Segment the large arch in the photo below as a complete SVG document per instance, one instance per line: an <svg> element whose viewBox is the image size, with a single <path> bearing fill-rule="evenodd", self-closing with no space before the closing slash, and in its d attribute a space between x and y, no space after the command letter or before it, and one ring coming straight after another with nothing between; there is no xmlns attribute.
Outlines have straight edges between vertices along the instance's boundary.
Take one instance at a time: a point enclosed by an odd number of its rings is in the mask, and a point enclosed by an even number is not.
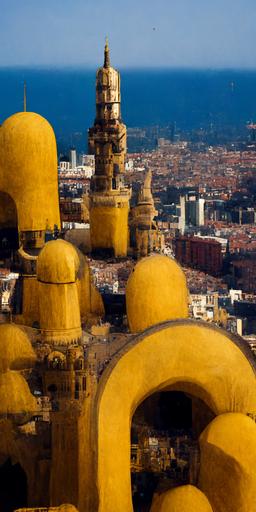
<svg viewBox="0 0 256 512"><path fill-rule="evenodd" d="M256 411L256 388L255 365L248 348L241 338L231 336L219 329L200 322L189 320L165 322L149 329L132 339L123 350L118 353L104 373L99 384L92 421L93 439L95 448L94 459L96 478L96 488L90 490L94 495L91 501L90 510L101 512L133 512L131 493L130 474L130 432L132 416L138 405L147 397L157 391L172 389L181 389L204 401L216 415L226 412L252 413Z"/></svg>

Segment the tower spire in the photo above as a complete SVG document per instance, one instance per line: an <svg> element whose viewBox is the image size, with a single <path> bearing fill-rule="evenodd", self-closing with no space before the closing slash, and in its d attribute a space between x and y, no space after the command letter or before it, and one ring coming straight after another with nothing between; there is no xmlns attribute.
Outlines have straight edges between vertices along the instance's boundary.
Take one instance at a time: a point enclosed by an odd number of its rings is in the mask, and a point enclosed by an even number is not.
<svg viewBox="0 0 256 512"><path fill-rule="evenodd" d="M27 96L26 85L26 81L24 81L23 96L23 100L24 112L28 111L27 110Z"/></svg>
<svg viewBox="0 0 256 512"><path fill-rule="evenodd" d="M110 66L110 55L108 42L108 38L107 36L105 42L104 59L104 66L105 68L109 68Z"/></svg>

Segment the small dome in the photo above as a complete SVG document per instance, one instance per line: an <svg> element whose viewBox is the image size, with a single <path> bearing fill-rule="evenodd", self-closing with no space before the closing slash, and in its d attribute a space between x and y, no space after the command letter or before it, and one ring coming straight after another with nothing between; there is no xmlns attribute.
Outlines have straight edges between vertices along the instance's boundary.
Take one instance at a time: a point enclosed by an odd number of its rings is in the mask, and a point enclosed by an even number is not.
<svg viewBox="0 0 256 512"><path fill-rule="evenodd" d="M58 507L59 512L78 512L76 507L74 505L68 504L63 504Z"/></svg>
<svg viewBox="0 0 256 512"><path fill-rule="evenodd" d="M46 243L44 247L39 254L37 262L37 279L40 281L45 283L60 284L74 283L77 278L80 265L80 260L76 248L71 244L61 239L57 239Z"/></svg>
<svg viewBox="0 0 256 512"><path fill-rule="evenodd" d="M6 415L10 414L19 416L22 415L28 416L30 417L37 412L38 408L36 400L30 392L28 385L26 381L22 375L15 371L7 370L9 371L0 374L0 415Z"/></svg>
<svg viewBox="0 0 256 512"><path fill-rule="evenodd" d="M26 369L32 367L35 362L36 358L35 354L32 347L29 339L26 334L22 329L17 326L13 324L0 324L0 373L9 369L18 370Z"/></svg>
<svg viewBox="0 0 256 512"><path fill-rule="evenodd" d="M185 318L188 316L188 293L185 276L181 268L176 261L166 256L160 255L153 255L144 258L137 263L128 280L126 291L126 300L128 321L131 332L140 332L151 326L167 320Z"/></svg>
<svg viewBox="0 0 256 512"><path fill-rule="evenodd" d="M213 512L212 508L207 498L200 490L195 487L191 485L186 485L177 487L161 494L156 496L153 501L150 512Z"/></svg>

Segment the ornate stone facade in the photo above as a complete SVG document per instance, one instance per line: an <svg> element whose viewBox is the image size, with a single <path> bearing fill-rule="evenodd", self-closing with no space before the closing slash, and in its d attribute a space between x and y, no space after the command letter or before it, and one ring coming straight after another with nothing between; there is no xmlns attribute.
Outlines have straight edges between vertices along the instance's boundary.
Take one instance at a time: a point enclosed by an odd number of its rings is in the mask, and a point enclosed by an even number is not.
<svg viewBox="0 0 256 512"><path fill-rule="evenodd" d="M126 128L121 119L120 74L110 66L110 61L108 44L106 41L105 50L104 65L97 71L96 86L96 116L93 128L89 129L89 149L95 156L95 173L91 180L90 209L91 243L93 252L98 252L112 254L116 257L126 257L128 247L128 218L130 190L125 187L124 180L126 145Z"/></svg>

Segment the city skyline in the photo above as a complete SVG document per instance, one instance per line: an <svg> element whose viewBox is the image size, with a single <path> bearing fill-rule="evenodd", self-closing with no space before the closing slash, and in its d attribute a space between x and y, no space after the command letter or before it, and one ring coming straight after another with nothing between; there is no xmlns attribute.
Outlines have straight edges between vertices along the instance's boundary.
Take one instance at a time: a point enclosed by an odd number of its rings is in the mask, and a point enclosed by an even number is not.
<svg viewBox="0 0 256 512"><path fill-rule="evenodd" d="M0 57L0 67L11 66L71 66L94 67L101 62L101 50L105 34L109 36L112 55L116 66L126 68L146 67L189 68L232 68L255 69L254 29L256 17L256 4L251 0L238 0L234 3L229 0L210 2L182 0L176 1L159 0L157 4L143 0L137 5L133 0L128 3L114 0L95 2L91 0L71 2L71 0L36 2L25 0L21 3L17 0L0 0L1 15L0 26L0 43L2 50Z"/></svg>

